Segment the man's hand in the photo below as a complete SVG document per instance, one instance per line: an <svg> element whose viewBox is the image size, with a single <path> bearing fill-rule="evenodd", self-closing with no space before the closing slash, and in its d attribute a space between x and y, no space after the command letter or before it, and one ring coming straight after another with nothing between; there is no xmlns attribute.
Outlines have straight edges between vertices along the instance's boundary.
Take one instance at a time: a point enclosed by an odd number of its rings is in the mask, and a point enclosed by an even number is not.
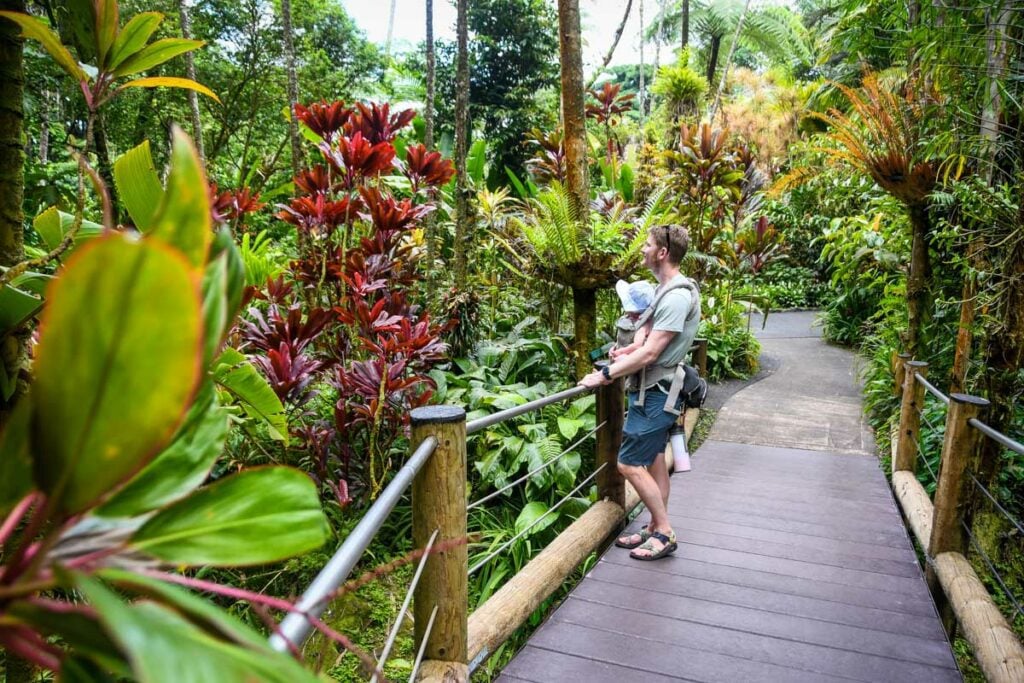
<svg viewBox="0 0 1024 683"><path fill-rule="evenodd" d="M595 371L586 375L580 380L578 384L590 388L594 388L611 383L606 380L600 371Z"/></svg>

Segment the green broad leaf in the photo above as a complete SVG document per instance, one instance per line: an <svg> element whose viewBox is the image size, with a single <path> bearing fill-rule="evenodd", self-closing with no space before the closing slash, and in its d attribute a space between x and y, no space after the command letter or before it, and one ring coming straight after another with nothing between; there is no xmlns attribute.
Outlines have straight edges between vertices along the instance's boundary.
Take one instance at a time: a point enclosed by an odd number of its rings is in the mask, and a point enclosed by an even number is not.
<svg viewBox="0 0 1024 683"><path fill-rule="evenodd" d="M211 244L209 259L211 263L215 260L223 260L225 265L225 323L221 333L219 347L239 312L242 306L246 281L246 267L238 248L231 235L230 229L222 225L215 233Z"/></svg>
<svg viewBox="0 0 1024 683"><path fill-rule="evenodd" d="M160 65L181 54L198 49L204 45L204 41L179 38L165 38L153 42L125 59L112 73L117 78L123 77L146 71Z"/></svg>
<svg viewBox="0 0 1024 683"><path fill-rule="evenodd" d="M19 501L31 492L33 486L29 445L29 435L31 412L30 402L27 397L23 397L0 432L0 516L6 515Z"/></svg>
<svg viewBox="0 0 1024 683"><path fill-rule="evenodd" d="M145 233L149 232L153 227L154 218L158 209L164 201L164 190L151 155L150 142L147 140L122 155L114 162L113 169L114 180L119 195L130 217L139 231Z"/></svg>
<svg viewBox="0 0 1024 683"><path fill-rule="evenodd" d="M266 639L248 626L217 606L181 587L122 569L108 568L97 572L98 577L132 594L147 597L168 606L211 635L242 645L258 648L266 647Z"/></svg>
<svg viewBox="0 0 1024 683"><path fill-rule="evenodd" d="M327 522L320 505L317 487L305 473L285 467L269 467L248 470L223 479L166 508L147 521L129 541L134 549L176 564L193 565L241 566L267 563L289 558L320 547L328 537Z"/></svg>
<svg viewBox="0 0 1024 683"><path fill-rule="evenodd" d="M26 292L34 294L41 297L49 283L54 279L54 276L49 274L26 271L11 280L11 285Z"/></svg>
<svg viewBox="0 0 1024 683"><path fill-rule="evenodd" d="M39 19L22 13L6 11L0 11L0 17L4 17L14 22L21 28L23 37L38 41L64 71L78 82L89 82L88 77L77 61L66 47L62 44L58 35Z"/></svg>
<svg viewBox="0 0 1024 683"><path fill-rule="evenodd" d="M55 207L51 207L38 215L33 221L33 227L43 240L48 252L55 250L60 244L65 236L74 226L75 219L73 215L60 211ZM73 239L72 250L87 241L95 238L103 234L104 230L103 226L91 221L83 220Z"/></svg>
<svg viewBox="0 0 1024 683"><path fill-rule="evenodd" d="M215 363L213 373L216 383L237 400L250 417L266 424L273 438L287 443L288 426L287 419L283 405L266 380L252 364L238 351L230 347L225 349Z"/></svg>
<svg viewBox="0 0 1024 683"><path fill-rule="evenodd" d="M199 379L202 336L199 283L180 253L159 243L133 241L118 233L95 240L77 252L47 291L48 304L43 314L32 395L32 448L36 481L42 490L58 499L62 513L76 513L88 508L150 461L170 440L186 412Z"/></svg>
<svg viewBox="0 0 1024 683"><path fill-rule="evenodd" d="M11 285L4 285L0 291L0 335L5 335L18 327L31 318L43 308L42 298Z"/></svg>
<svg viewBox="0 0 1024 683"><path fill-rule="evenodd" d="M630 165L623 163L620 170L620 175L618 187L623 197L627 203L632 203L634 195L634 171Z"/></svg>
<svg viewBox="0 0 1024 683"><path fill-rule="evenodd" d="M516 534L521 533L532 525L536 523L527 534L527 537L535 535L552 525L558 518L558 513L556 512L543 516L550 510L546 503L539 501L534 501L525 506L517 518L515 524L515 528Z"/></svg>
<svg viewBox="0 0 1024 683"><path fill-rule="evenodd" d="M95 15L95 39L97 54L97 64L102 65L106 63L106 57L117 36L119 27L118 0L94 0Z"/></svg>
<svg viewBox="0 0 1024 683"><path fill-rule="evenodd" d="M222 452L228 433L228 414L218 404L212 386L203 392L204 398L194 403L184 424L170 445L100 508L94 514L106 517L132 517L147 513L180 499L199 487L207 478L215 462Z"/></svg>
<svg viewBox="0 0 1024 683"><path fill-rule="evenodd" d="M141 50L147 43L159 26L163 19L163 15L158 12L143 12L132 17L119 32L107 55L105 66L106 70L114 70L122 64L125 59Z"/></svg>
<svg viewBox="0 0 1024 683"><path fill-rule="evenodd" d="M557 420L559 431L566 440L570 440L574 438L585 425L584 421L580 419L575 419L559 416Z"/></svg>
<svg viewBox="0 0 1024 683"><path fill-rule="evenodd" d="M227 264L226 257L222 256L210 261L205 270L202 283L204 326L204 348L203 365L207 366L219 349L228 324L227 297Z"/></svg>
<svg viewBox="0 0 1024 683"><path fill-rule="evenodd" d="M190 138L176 125L172 132L171 167L162 203L155 215L149 236L158 237L182 251L195 268L202 268L205 263L210 242L212 237L210 204L207 184L201 162Z"/></svg>
<svg viewBox="0 0 1024 683"><path fill-rule="evenodd" d="M475 184L479 185L483 182L486 162L486 141L483 139L478 139L471 145L466 161L468 174Z"/></svg>
<svg viewBox="0 0 1024 683"><path fill-rule="evenodd" d="M178 77L146 77L132 80L122 84L117 88L117 92L130 88L150 88L165 87L191 90L204 95L220 103L219 97L211 90L208 87L190 79Z"/></svg>
<svg viewBox="0 0 1024 683"><path fill-rule="evenodd" d="M260 648L236 645L214 637L197 627L180 614L163 605L145 601L127 605L99 582L81 577L79 581L79 589L97 611L106 631L118 644L130 663L135 678L143 683L207 683L211 681L258 681L272 683L315 683L318 679L294 660L265 646Z"/></svg>
<svg viewBox="0 0 1024 683"><path fill-rule="evenodd" d="M99 665L83 656L72 654L64 659L61 663L61 667L57 679L57 683L116 683L119 679L110 675Z"/></svg>
<svg viewBox="0 0 1024 683"><path fill-rule="evenodd" d="M531 196L518 177L508 166L505 166L505 171L516 192L517 196L521 199L526 199Z"/></svg>

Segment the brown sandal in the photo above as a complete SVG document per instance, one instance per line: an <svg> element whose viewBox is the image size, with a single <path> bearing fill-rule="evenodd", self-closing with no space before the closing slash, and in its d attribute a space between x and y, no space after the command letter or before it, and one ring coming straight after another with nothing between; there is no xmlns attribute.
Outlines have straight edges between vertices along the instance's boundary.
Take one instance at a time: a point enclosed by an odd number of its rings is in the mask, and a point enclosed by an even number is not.
<svg viewBox="0 0 1024 683"><path fill-rule="evenodd" d="M642 546L651 537L651 533L648 528L644 527L637 532L617 538L615 542L615 546L627 549L633 549ZM638 537L641 540L633 542L633 539Z"/></svg>
<svg viewBox="0 0 1024 683"><path fill-rule="evenodd" d="M652 561L660 559L676 551L677 545L674 532L669 536L656 531L650 534L650 538L644 543L638 546L634 551L630 552L630 557L637 560L646 561ZM657 540L662 543L662 547L656 549L650 541ZM636 554L636 550L647 550L650 554L644 555Z"/></svg>

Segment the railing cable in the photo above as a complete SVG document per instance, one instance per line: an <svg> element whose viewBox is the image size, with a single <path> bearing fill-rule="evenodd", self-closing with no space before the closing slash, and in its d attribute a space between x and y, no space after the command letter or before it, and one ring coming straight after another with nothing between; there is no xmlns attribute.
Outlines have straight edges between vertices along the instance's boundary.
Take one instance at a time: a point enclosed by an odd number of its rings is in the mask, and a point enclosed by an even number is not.
<svg viewBox="0 0 1024 683"><path fill-rule="evenodd" d="M996 498L972 473L968 472L969 475L978 489L982 492L1011 523L1024 537L1024 528L1018 520L1000 504Z"/></svg>
<svg viewBox="0 0 1024 683"><path fill-rule="evenodd" d="M915 371L914 376L915 380L922 384L927 391L947 405L949 405L950 401L949 397L932 384L925 378Z"/></svg>
<svg viewBox="0 0 1024 683"><path fill-rule="evenodd" d="M417 653L409 680L409 683L414 683L425 652L426 646L433 628L438 610L438 606L434 605L432 611L425 629L421 644Z"/></svg>
<svg viewBox="0 0 1024 683"><path fill-rule="evenodd" d="M920 460L925 466L932 477L933 481L937 483L938 481L935 471L930 464L918 440L914 440L914 444Z"/></svg>
<svg viewBox="0 0 1024 683"><path fill-rule="evenodd" d="M991 560L978 543L965 522L961 519L961 524L969 539L972 546L980 556L988 567L993 578L1003 591L1015 608L1019 615L1024 616L1024 608L1009 589Z"/></svg>
<svg viewBox="0 0 1024 683"><path fill-rule="evenodd" d="M435 529L427 543L397 616L394 624L377 662L377 670L382 672L389 655L396 639L403 620L410 604L426 563L440 530ZM378 679L376 671L371 678L371 683L376 683Z"/></svg>
<svg viewBox="0 0 1024 683"><path fill-rule="evenodd" d="M549 515L556 510L576 493L592 480L609 464L605 462L586 478L577 486L548 510L520 532L497 548L497 549L489 554L479 562L469 569L468 575L471 576L482 567L516 541L521 538Z"/></svg>
<svg viewBox="0 0 1024 683"><path fill-rule="evenodd" d="M932 422L926 415L923 410L918 410L920 418L924 421L933 432L938 432L940 431Z"/></svg>
<svg viewBox="0 0 1024 683"><path fill-rule="evenodd" d="M564 450L533 470L519 478L507 484L503 487L467 505L467 510L471 510L492 499L528 479L549 466L569 453L581 443L592 436L602 427L608 422L604 421Z"/></svg>

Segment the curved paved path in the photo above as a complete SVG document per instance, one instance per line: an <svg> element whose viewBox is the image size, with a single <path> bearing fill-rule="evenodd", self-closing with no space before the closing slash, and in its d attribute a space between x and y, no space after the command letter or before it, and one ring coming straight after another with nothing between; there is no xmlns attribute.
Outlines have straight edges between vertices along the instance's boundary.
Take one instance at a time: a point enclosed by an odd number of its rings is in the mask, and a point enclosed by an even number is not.
<svg viewBox="0 0 1024 683"><path fill-rule="evenodd" d="M648 564L629 559L626 551L612 547L509 664L499 681L626 683L637 681L961 681L903 523L873 452L872 438L862 419L852 353L825 344L811 326L813 313L771 315L761 336L766 370L758 382L738 388L725 400L710 437L693 457L693 471L674 475L669 514L680 541L674 556ZM629 527L638 529L645 513Z"/></svg>

